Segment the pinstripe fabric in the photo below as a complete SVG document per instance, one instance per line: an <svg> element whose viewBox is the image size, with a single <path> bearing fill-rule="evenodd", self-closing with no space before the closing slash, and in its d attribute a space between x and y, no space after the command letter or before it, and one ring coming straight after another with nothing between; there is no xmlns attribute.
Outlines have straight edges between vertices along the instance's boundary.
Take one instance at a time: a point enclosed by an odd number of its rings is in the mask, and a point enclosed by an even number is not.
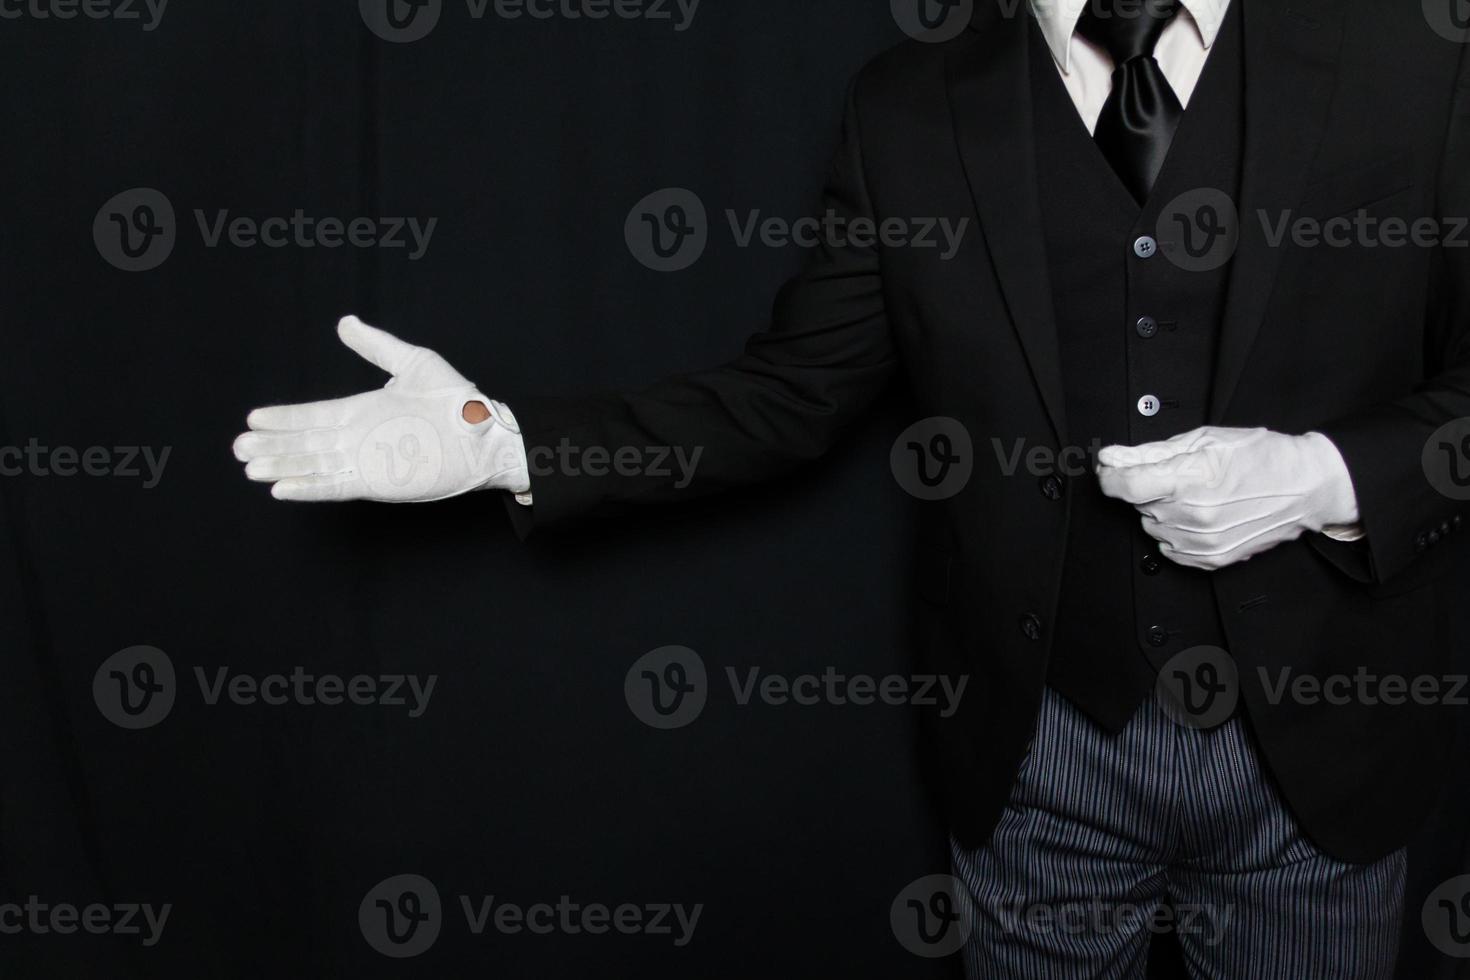
<svg viewBox="0 0 1470 980"><path fill-rule="evenodd" d="M1389 980L1397 951L1405 871L1403 850L1370 866L1350 865L1329 858L1307 842L1262 770L1247 730L1239 718L1207 732L1174 724L1151 698L1119 737L1108 736L1059 695L1047 690L1030 752L1023 763L1005 813L987 846L968 852L952 844L954 872L973 898L974 926L964 954L971 980L1142 978L1152 935L1172 931L1178 938L1193 977L1211 980Z"/></svg>

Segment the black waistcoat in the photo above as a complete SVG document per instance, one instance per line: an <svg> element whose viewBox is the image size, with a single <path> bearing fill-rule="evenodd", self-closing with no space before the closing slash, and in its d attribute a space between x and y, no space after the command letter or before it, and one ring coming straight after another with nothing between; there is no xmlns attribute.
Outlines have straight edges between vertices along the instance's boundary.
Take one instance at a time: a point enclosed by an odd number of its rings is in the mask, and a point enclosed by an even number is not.
<svg viewBox="0 0 1470 980"><path fill-rule="evenodd" d="M1059 336L1068 442L1087 453L1086 462L1063 474L1070 499L1069 540L1047 682L1102 726L1119 731L1153 688L1159 670L1171 657L1195 645L1225 643L1208 574L1181 567L1159 556L1155 543L1143 533L1136 508L1101 495L1094 471L1096 448L1112 444L1134 445L1164 439L1205 424L1230 265L1195 260L1179 249L1149 251L1147 241L1174 238L1160 221L1173 222L1174 203L1182 199L1190 216L1209 201L1203 190L1219 191L1237 201L1242 147L1242 45L1238 2L1222 26L1149 201L1140 209L1093 143L1061 81L1051 55L1033 30L1032 87L1044 231Z"/></svg>

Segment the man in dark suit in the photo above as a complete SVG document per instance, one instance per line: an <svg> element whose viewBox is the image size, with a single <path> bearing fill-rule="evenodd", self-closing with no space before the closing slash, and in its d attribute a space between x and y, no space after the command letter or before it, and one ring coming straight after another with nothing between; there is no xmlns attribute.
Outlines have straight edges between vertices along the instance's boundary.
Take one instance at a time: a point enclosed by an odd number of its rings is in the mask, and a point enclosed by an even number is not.
<svg viewBox="0 0 1470 980"><path fill-rule="evenodd" d="M1463 523L1470 408L1470 254L1459 217L1470 212L1470 68L1453 5L1338 0L1088 0L983 1L959 36L910 42L877 58L856 79L822 205L830 229L970 218L978 222L951 257L868 233L830 236L778 296L772 325L729 364L630 393L576 399L492 401L440 358L349 318L340 327L345 342L395 376L389 387L339 401L258 409L235 452L283 500L429 500L485 488L502 490L521 533L621 504L664 503L768 480L822 454L890 381L904 380L928 419L907 444L932 490L972 443L969 477L923 497L918 651L926 672L976 677L956 712L925 718L935 785L946 807L968 926L967 964L973 977L1137 977L1163 915L1198 977L1390 977L1403 914L1404 845L1433 802L1440 748L1449 744L1452 665L1438 582ZM698 461L692 472L616 464L648 446Z"/></svg>

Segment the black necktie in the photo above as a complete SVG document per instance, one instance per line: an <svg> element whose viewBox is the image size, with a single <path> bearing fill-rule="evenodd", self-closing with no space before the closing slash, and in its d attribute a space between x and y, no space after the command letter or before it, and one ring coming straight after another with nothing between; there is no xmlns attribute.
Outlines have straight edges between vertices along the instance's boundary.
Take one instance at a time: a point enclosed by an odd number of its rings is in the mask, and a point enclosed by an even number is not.
<svg viewBox="0 0 1470 980"><path fill-rule="evenodd" d="M1145 202L1161 169L1184 110L1153 55L1163 30L1180 9L1179 0L1090 0L1076 28L1078 34L1108 51L1115 64L1111 93L1103 108L1094 136L1097 145L1139 204Z"/></svg>

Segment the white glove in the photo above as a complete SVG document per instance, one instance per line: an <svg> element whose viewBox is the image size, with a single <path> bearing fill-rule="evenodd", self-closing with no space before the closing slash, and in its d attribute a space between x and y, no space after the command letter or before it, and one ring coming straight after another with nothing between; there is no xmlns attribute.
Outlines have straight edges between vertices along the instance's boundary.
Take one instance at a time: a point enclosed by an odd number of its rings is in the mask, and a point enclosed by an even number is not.
<svg viewBox="0 0 1470 980"><path fill-rule="evenodd" d="M283 500L314 501L363 499L390 502L424 502L444 499L485 487L527 492L529 483L524 445L514 418L507 407L484 396L436 352L407 343L352 316L340 320L337 333L346 346L393 376L384 388L336 400L256 409L246 419L250 430L235 441L234 450L251 480L272 482L272 496ZM465 406L475 401L489 409L489 419L474 425L464 419Z"/></svg>
<svg viewBox="0 0 1470 980"><path fill-rule="evenodd" d="M1263 429L1203 427L1164 441L1131 447L1111 446L1100 450L1098 476L1103 493L1134 505L1143 516L1143 530L1160 543L1160 553L1179 564L1205 570L1217 570L1310 532L1322 531L1340 540L1357 540L1363 533L1353 526L1359 519L1356 497L1346 465L1334 444L1319 432L1294 437Z"/></svg>

